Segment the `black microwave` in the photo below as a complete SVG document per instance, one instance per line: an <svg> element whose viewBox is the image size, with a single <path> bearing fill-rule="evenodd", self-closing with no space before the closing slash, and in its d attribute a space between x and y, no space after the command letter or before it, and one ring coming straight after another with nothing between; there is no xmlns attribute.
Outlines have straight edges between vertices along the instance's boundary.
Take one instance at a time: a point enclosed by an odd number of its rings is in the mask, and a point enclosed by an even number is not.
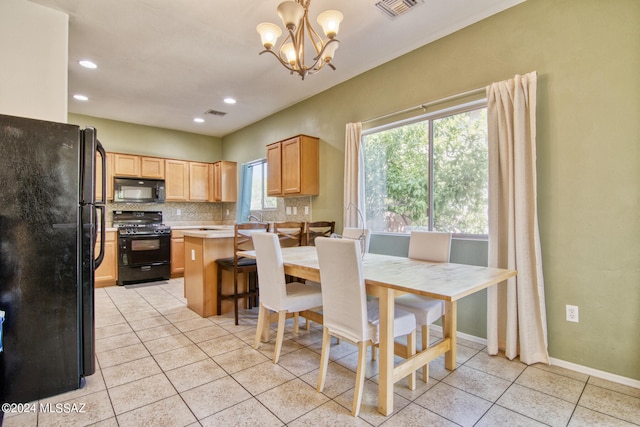
<svg viewBox="0 0 640 427"><path fill-rule="evenodd" d="M125 178L114 178L114 202L135 203L161 203L165 201L165 180L149 179Z"/></svg>

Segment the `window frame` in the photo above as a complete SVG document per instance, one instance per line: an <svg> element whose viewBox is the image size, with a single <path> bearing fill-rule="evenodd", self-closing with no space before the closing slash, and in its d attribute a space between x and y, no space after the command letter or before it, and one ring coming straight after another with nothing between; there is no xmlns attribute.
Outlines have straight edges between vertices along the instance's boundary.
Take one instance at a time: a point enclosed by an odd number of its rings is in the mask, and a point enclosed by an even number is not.
<svg viewBox="0 0 640 427"><path fill-rule="evenodd" d="M434 148L434 138L433 125L434 121L454 115L482 109L488 109L487 97L484 97L477 100L439 109L431 112L373 127L362 131L360 142L364 153L366 136L403 126L414 124L420 122L428 121L428 150L429 154L428 177L428 208L431 213L428 218L428 230L433 232L435 206L434 208L434 162L433 158ZM475 240L488 241L488 234L453 233L453 237L457 239ZM359 193L363 195L366 194L365 181L365 173L364 154L360 158L361 169L360 167ZM411 232L372 231L373 234L388 235L409 235ZM366 215L365 198L362 196L360 210L365 212L365 223L366 221ZM487 154L488 152L488 140L487 142Z"/></svg>
<svg viewBox="0 0 640 427"><path fill-rule="evenodd" d="M257 159L249 163L250 168L254 168L260 164L262 173L261 176L262 185L262 189L260 201L261 207L258 209L254 209L250 202L249 211L273 211L277 209L277 201L275 202L275 206L271 207L265 205L265 199L268 198L277 199L272 196L268 196L267 191L267 158L260 158L262 159ZM252 174L252 179L256 170L255 170L253 169ZM252 186L252 195L253 193L253 184Z"/></svg>

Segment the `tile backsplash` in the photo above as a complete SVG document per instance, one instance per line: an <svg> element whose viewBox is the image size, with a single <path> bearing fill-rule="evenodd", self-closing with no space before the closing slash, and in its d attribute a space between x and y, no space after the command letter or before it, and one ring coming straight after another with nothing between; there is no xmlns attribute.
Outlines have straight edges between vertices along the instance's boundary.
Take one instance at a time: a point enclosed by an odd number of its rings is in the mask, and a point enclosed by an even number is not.
<svg viewBox="0 0 640 427"><path fill-rule="evenodd" d="M111 227L113 220L113 211L121 210L126 211L163 211L164 222L168 223L185 222L201 222L208 223L213 222L221 224L232 224L236 223L237 203L165 202L167 203L107 203L106 224ZM277 198L277 208L260 211L250 211L265 222L289 221L311 221L311 196L298 197Z"/></svg>

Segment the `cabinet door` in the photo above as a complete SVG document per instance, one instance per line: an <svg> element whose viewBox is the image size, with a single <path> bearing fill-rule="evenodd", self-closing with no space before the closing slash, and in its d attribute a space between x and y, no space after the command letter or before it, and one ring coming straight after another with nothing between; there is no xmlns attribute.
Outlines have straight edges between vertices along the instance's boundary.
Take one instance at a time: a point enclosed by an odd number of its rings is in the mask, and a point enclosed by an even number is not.
<svg viewBox="0 0 640 427"><path fill-rule="evenodd" d="M184 273L184 265L185 261L184 254L184 240L183 231L177 230L173 230L171 233L171 276L173 277L182 276Z"/></svg>
<svg viewBox="0 0 640 427"><path fill-rule="evenodd" d="M96 154L96 200L102 200L102 174L105 173L106 187L106 200L113 200L113 153L106 153L106 171L102 171L102 163L99 154Z"/></svg>
<svg viewBox="0 0 640 427"><path fill-rule="evenodd" d="M237 202L237 162L219 161L212 164L211 182L212 194L210 201L221 202Z"/></svg>
<svg viewBox="0 0 640 427"><path fill-rule="evenodd" d="M95 269L95 286L98 287L110 286L115 284L117 280L117 255L116 232L111 231L105 233L105 252L103 261L99 268ZM96 246L96 251L99 251L100 240L98 235Z"/></svg>
<svg viewBox="0 0 640 427"><path fill-rule="evenodd" d="M301 176L300 172L301 164L301 146L299 137L281 142L282 158L281 168L282 190L283 194L299 194L301 191Z"/></svg>
<svg viewBox="0 0 640 427"><path fill-rule="evenodd" d="M114 156L114 172L115 176L121 176L140 177L140 157L135 155L129 155L125 154L115 153Z"/></svg>
<svg viewBox="0 0 640 427"><path fill-rule="evenodd" d="M267 152L266 156L267 162L267 192L269 196L276 196L282 194L282 189L281 160L282 162L281 153L281 144L278 143L267 145Z"/></svg>
<svg viewBox="0 0 640 427"><path fill-rule="evenodd" d="M165 160L161 158L147 157L140 157L141 171L141 177L146 178L161 179L165 179Z"/></svg>
<svg viewBox="0 0 640 427"><path fill-rule="evenodd" d="M210 164L206 163L189 162L189 199L192 201L209 201L210 195Z"/></svg>
<svg viewBox="0 0 640 427"><path fill-rule="evenodd" d="M189 198L189 169L187 161L173 160L166 159L165 164L165 172L166 176L165 181L165 193L167 201L187 201Z"/></svg>
<svg viewBox="0 0 640 427"><path fill-rule="evenodd" d="M222 169L221 162L216 162L212 164L211 185L212 194L211 201L217 202L222 201Z"/></svg>

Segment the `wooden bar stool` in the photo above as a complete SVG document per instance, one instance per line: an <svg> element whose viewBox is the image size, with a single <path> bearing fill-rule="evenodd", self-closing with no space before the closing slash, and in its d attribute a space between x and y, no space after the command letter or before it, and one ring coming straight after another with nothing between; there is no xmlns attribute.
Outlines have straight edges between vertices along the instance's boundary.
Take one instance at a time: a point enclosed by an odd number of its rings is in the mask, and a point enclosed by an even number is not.
<svg viewBox="0 0 640 427"><path fill-rule="evenodd" d="M244 297L248 298L248 309L258 305L258 293L259 293L256 274L257 269L255 260L250 258L242 257L237 256L238 251L249 250L253 250L252 232L267 232L269 227L269 223L243 223L234 225L234 257L222 258L216 260L217 268L217 312L220 316L222 309L222 299L234 300L234 308L235 324L238 325L238 299ZM224 270L232 272L234 281L233 294L222 294L222 271ZM238 274L246 273L250 276L246 291L238 292Z"/></svg>

